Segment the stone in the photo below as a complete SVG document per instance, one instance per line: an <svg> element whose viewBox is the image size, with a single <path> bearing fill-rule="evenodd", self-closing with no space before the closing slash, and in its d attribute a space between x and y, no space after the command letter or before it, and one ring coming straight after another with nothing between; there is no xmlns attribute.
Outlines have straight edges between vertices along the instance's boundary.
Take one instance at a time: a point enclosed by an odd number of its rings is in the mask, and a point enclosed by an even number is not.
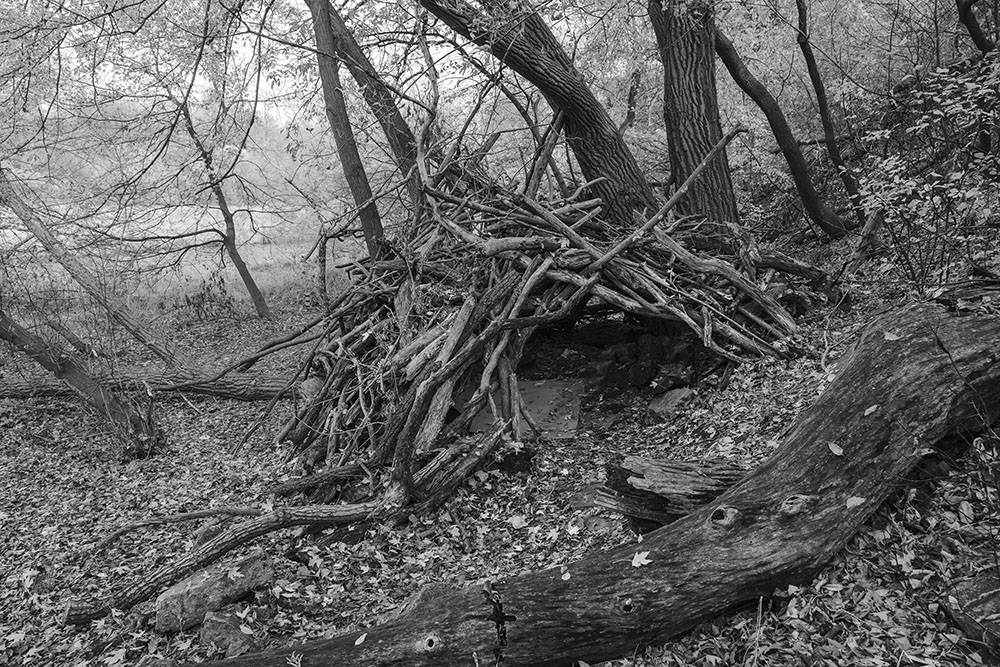
<svg viewBox="0 0 1000 667"><path fill-rule="evenodd" d="M657 375L658 366L657 362L650 360L636 362L629 367L628 381L630 386L635 387L644 387L650 384Z"/></svg>
<svg viewBox="0 0 1000 667"><path fill-rule="evenodd" d="M1000 655L1000 588L1000 578L988 570L954 585L950 591L943 605L957 626L975 643L981 643L995 655Z"/></svg>
<svg viewBox="0 0 1000 667"><path fill-rule="evenodd" d="M246 653L259 651L260 647L251 633L244 632L244 628L249 629L245 621L233 612L220 612L210 611L205 614L200 633L201 646L208 647L213 646L218 650L224 650L227 658L236 657Z"/></svg>
<svg viewBox="0 0 1000 667"><path fill-rule="evenodd" d="M580 371L580 377L589 378L604 378L612 368L614 360L606 359L588 362Z"/></svg>
<svg viewBox="0 0 1000 667"><path fill-rule="evenodd" d="M689 366L681 363L671 363L663 366L659 371L653 381L654 385L654 391L661 394L673 389L689 386L691 378L691 371Z"/></svg>
<svg viewBox="0 0 1000 667"><path fill-rule="evenodd" d="M673 389L651 400L647 408L649 416L662 420L666 420L673 416L680 407L694 398L695 393L691 388L681 388Z"/></svg>
<svg viewBox="0 0 1000 667"><path fill-rule="evenodd" d="M269 585L274 580L274 570L271 561L263 550L255 549L250 555L234 563L218 564L196 573L164 591L156 600L155 629L162 633L181 631L201 623L207 612L217 610L225 605L242 597L247 593L261 586Z"/></svg>

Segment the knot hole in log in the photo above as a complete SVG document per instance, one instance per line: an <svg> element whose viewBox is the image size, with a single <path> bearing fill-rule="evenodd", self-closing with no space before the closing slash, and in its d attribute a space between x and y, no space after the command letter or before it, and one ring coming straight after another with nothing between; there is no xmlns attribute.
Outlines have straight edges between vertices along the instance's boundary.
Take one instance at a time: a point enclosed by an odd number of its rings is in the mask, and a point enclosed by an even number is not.
<svg viewBox="0 0 1000 667"><path fill-rule="evenodd" d="M444 647L444 643L439 635L434 633L428 635L416 643L416 649L418 653L434 653L442 651Z"/></svg>
<svg viewBox="0 0 1000 667"><path fill-rule="evenodd" d="M732 527L736 523L740 513L735 507L727 506L721 506L713 511L710 517L710 521L715 525L719 527L726 528Z"/></svg>
<svg viewBox="0 0 1000 667"><path fill-rule="evenodd" d="M779 508L779 515L786 518L790 518L796 516L805 512L812 502L817 497L808 495L791 495L782 502Z"/></svg>

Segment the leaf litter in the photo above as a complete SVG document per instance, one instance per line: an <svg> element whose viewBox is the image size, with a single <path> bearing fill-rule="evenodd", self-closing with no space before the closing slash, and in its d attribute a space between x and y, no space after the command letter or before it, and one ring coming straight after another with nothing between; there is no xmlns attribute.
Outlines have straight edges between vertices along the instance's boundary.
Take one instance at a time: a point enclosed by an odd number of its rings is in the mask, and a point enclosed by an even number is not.
<svg viewBox="0 0 1000 667"><path fill-rule="evenodd" d="M592 390L585 396L577 438L539 443L531 472L508 475L496 470L478 471L440 510L398 528L374 526L353 544L288 530L257 541L276 557L276 584L239 605L243 625L266 647L317 639L366 629L431 582L479 582L545 568L558 568L563 579L571 577L567 566L592 550L640 540L617 515L569 505L567 497L604 478L604 464L623 455L734 461L753 467L775 450L784 432L832 379L819 328L814 328L800 341L807 353L788 362L762 358L734 369L724 389L718 373L699 378L695 400L668 423L652 423L645 414L648 393ZM265 506L267 486L281 478L281 454L265 442L280 413L237 455L226 454L234 434L255 418L261 406L207 398L163 398L158 413L170 432L171 450L147 460L122 463L98 419L69 400L0 401L0 601L0 665L130 665L149 655L196 661L220 657L198 643L197 629L166 637L118 612L80 632L61 626L58 616L69 597L98 597L117 581L136 578L190 548L197 524L153 526L123 536L100 555L90 549L113 529L136 520L221 505ZM792 586L749 608L704 623L680 638L607 664L622 667L689 665L969 665L984 660L978 649L950 624L940 603L953 582L995 550L1000 527L997 500L969 467L943 482L937 493L923 501L908 493L885 507L809 585ZM213 355L226 340L232 357L260 339L260 323L232 321L214 337ZM637 550L629 566L640 568L656 561L648 551ZM835 326L856 331L856 323L847 318ZM839 457L843 449L831 443L830 452Z"/></svg>

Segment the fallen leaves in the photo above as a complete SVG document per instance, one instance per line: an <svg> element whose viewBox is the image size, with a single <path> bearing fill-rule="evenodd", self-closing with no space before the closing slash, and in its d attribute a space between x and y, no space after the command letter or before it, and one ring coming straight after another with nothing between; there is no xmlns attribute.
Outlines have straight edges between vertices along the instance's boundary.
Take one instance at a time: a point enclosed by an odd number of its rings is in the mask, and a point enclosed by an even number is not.
<svg viewBox="0 0 1000 667"><path fill-rule="evenodd" d="M653 561L649 557L650 551L645 551L639 552L637 551L634 555L631 560L631 567L641 567L649 564Z"/></svg>

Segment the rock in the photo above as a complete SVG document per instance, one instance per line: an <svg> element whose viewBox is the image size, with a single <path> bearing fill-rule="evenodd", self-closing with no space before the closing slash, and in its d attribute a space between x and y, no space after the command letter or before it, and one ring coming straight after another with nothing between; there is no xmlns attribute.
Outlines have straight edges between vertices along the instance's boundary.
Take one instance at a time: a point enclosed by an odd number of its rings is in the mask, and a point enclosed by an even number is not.
<svg viewBox="0 0 1000 667"><path fill-rule="evenodd" d="M1000 588L1000 577L987 571L954 585L944 603L944 607L957 625L973 642L982 643L996 656L1000 654Z"/></svg>
<svg viewBox="0 0 1000 667"><path fill-rule="evenodd" d="M613 365L613 361L609 359L591 361L581 369L580 376L587 378L604 378L609 372Z"/></svg>
<svg viewBox="0 0 1000 667"><path fill-rule="evenodd" d="M213 645L219 650L224 650L227 658L239 656L246 653L259 651L260 647L252 635L241 629L249 626L234 612L218 612L210 611L205 614L200 633L201 645L207 647Z"/></svg>
<svg viewBox="0 0 1000 667"><path fill-rule="evenodd" d="M683 405L688 402L695 396L695 392L691 388L681 388L673 389L651 400L646 410L650 416L661 420L665 420L669 418Z"/></svg>
<svg viewBox="0 0 1000 667"><path fill-rule="evenodd" d="M691 371L689 366L681 363L671 363L662 367L654 379L654 390L658 393L663 393L672 389L689 386L691 378Z"/></svg>
<svg viewBox="0 0 1000 667"><path fill-rule="evenodd" d="M156 610L155 629L162 633L179 631L201 623L207 611L216 611L226 604L238 599L255 588L270 584L274 577L273 565L262 549L255 549L250 555L234 563L223 563L198 572L163 592L156 600Z"/></svg>
<svg viewBox="0 0 1000 667"><path fill-rule="evenodd" d="M149 621L155 614L155 603L151 600L147 600L132 607L126 617L124 624L129 630L138 630L146 627Z"/></svg>
<svg viewBox="0 0 1000 667"><path fill-rule="evenodd" d="M644 387L650 384L657 374L658 368L658 363L651 360L644 360L632 364L629 368L628 379L630 386L637 387Z"/></svg>
<svg viewBox="0 0 1000 667"><path fill-rule="evenodd" d="M650 361L636 362L613 368L604 376L604 384L625 389L632 387L642 387L647 385L655 378L657 371L657 363Z"/></svg>

